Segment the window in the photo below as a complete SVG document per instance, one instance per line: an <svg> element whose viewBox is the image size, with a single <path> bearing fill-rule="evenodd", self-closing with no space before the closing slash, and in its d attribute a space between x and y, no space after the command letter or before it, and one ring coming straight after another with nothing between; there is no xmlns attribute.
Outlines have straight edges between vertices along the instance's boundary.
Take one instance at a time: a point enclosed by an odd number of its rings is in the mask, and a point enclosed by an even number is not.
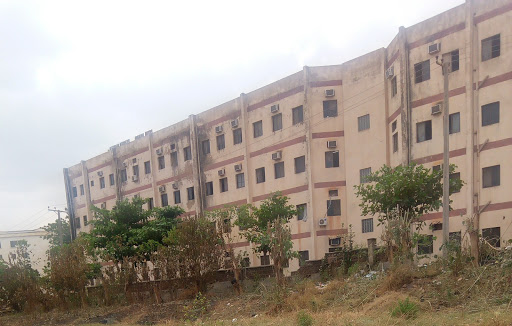
<svg viewBox="0 0 512 326"><path fill-rule="evenodd" d="M324 118L331 117L335 117L338 115L337 108L337 100L326 100L328 101L323 101L323 114Z"/></svg>
<svg viewBox="0 0 512 326"><path fill-rule="evenodd" d="M73 197L77 198L76 197L78 196L77 192L77 188L75 187L73 187L72 190L73 193Z"/></svg>
<svg viewBox="0 0 512 326"><path fill-rule="evenodd" d="M270 265L270 256L268 255L262 255L264 256L260 256L260 262L262 266L265 266Z"/></svg>
<svg viewBox="0 0 512 326"><path fill-rule="evenodd" d="M325 152L325 166L326 168L330 168L339 167L339 151L327 151L329 152Z"/></svg>
<svg viewBox="0 0 512 326"><path fill-rule="evenodd" d="M184 152L184 161L187 161L192 160L191 146L190 146L183 148Z"/></svg>
<svg viewBox="0 0 512 326"><path fill-rule="evenodd" d="M456 172L458 173L453 173L449 174L449 180L460 180L460 172ZM460 192L460 189L456 191L450 191L450 193L456 193Z"/></svg>
<svg viewBox="0 0 512 326"><path fill-rule="evenodd" d="M18 244L18 241L10 241L10 246L11 248L15 248Z"/></svg>
<svg viewBox="0 0 512 326"><path fill-rule="evenodd" d="M392 137L393 145L393 153L397 152L398 150L398 133L394 133Z"/></svg>
<svg viewBox="0 0 512 326"><path fill-rule="evenodd" d="M222 228L222 232L225 233L230 233L231 231L231 226L230 219L228 218L223 220ZM230 255L226 252L228 255L228 256Z"/></svg>
<svg viewBox="0 0 512 326"><path fill-rule="evenodd" d="M285 175L284 166L284 162L279 162L274 164L275 178L276 179L283 178Z"/></svg>
<svg viewBox="0 0 512 326"><path fill-rule="evenodd" d="M138 165L134 165L132 168L133 172L133 175L138 176L139 176L139 167Z"/></svg>
<svg viewBox="0 0 512 326"><path fill-rule="evenodd" d="M461 235L461 231L456 231L458 232L450 232L449 235L449 240L450 242L458 244L460 247L462 238Z"/></svg>
<svg viewBox="0 0 512 326"><path fill-rule="evenodd" d="M327 216L340 216L341 214L341 200L337 199L336 200L332 199L327 201Z"/></svg>
<svg viewBox="0 0 512 326"><path fill-rule="evenodd" d="M245 268L250 267L250 258L248 257L244 257L241 262L241 266Z"/></svg>
<svg viewBox="0 0 512 326"><path fill-rule="evenodd" d="M115 183L115 181L114 174L110 174L109 177L110 184L112 187Z"/></svg>
<svg viewBox="0 0 512 326"><path fill-rule="evenodd" d="M458 49L449 53L450 63L451 63L450 68L451 66L450 72L458 71L459 69L459 51Z"/></svg>
<svg viewBox="0 0 512 326"><path fill-rule="evenodd" d="M297 214L297 219L300 220L306 220L307 216L307 204L304 203L296 206Z"/></svg>
<svg viewBox="0 0 512 326"><path fill-rule="evenodd" d="M213 182L206 182L206 196L214 195L213 194Z"/></svg>
<svg viewBox="0 0 512 326"><path fill-rule="evenodd" d="M88 225L88 217L87 216L83 216L83 225L86 226Z"/></svg>
<svg viewBox="0 0 512 326"><path fill-rule="evenodd" d="M369 233L374 231L373 226L373 218L369 218L367 219L362 219L362 233Z"/></svg>
<svg viewBox="0 0 512 326"><path fill-rule="evenodd" d="M305 172L305 156L301 156L294 159L295 171L296 174L299 173Z"/></svg>
<svg viewBox="0 0 512 326"><path fill-rule="evenodd" d="M419 240L417 248L417 252L419 255L432 254L433 252L433 236L431 235L422 235Z"/></svg>
<svg viewBox="0 0 512 326"><path fill-rule="evenodd" d="M426 61L421 62L414 65L415 77L415 83L419 83L430 79L430 60L426 60Z"/></svg>
<svg viewBox="0 0 512 326"><path fill-rule="evenodd" d="M396 130L397 126L397 121L395 120L392 124L392 132L394 132Z"/></svg>
<svg viewBox="0 0 512 326"><path fill-rule="evenodd" d="M272 122L273 132L277 131L282 129L282 114L280 113L273 116L272 117Z"/></svg>
<svg viewBox="0 0 512 326"><path fill-rule="evenodd" d="M482 61L486 61L500 56L500 34L498 34L491 37L485 39L481 41L482 45L481 47L482 49Z"/></svg>
<svg viewBox="0 0 512 326"><path fill-rule="evenodd" d="M303 122L303 106L299 106L297 107L292 109L292 121L293 125L295 125Z"/></svg>
<svg viewBox="0 0 512 326"><path fill-rule="evenodd" d="M238 129L233 130L233 139L234 145L239 144L241 144L243 139L242 134L242 129L240 128L236 128Z"/></svg>
<svg viewBox="0 0 512 326"><path fill-rule="evenodd" d="M265 181L265 168L263 167L255 170L256 172L256 182L259 183L264 183Z"/></svg>
<svg viewBox="0 0 512 326"><path fill-rule="evenodd" d="M127 180L127 173L126 169L122 169L120 172L121 176L121 182L126 182Z"/></svg>
<svg viewBox="0 0 512 326"><path fill-rule="evenodd" d="M329 197L338 197L338 190L336 189L331 189L333 190L329 190L328 195L329 193Z"/></svg>
<svg viewBox="0 0 512 326"><path fill-rule="evenodd" d="M500 227L496 227L492 228L488 228L482 229L482 237L490 244L495 247L500 247Z"/></svg>
<svg viewBox="0 0 512 326"><path fill-rule="evenodd" d="M358 131L362 131L365 130L370 129L370 115L368 114L365 115L360 117L358 117Z"/></svg>
<svg viewBox="0 0 512 326"><path fill-rule="evenodd" d="M435 223L431 224L431 227L432 231L438 231L442 230L443 226L443 224L438 222L439 223Z"/></svg>
<svg viewBox="0 0 512 326"><path fill-rule="evenodd" d="M217 150L223 150L225 147L225 137L223 133L222 135L220 135L216 136Z"/></svg>
<svg viewBox="0 0 512 326"><path fill-rule="evenodd" d="M432 139L432 124L431 120L430 120L422 122L416 124L417 134L417 141L418 143Z"/></svg>
<svg viewBox="0 0 512 326"><path fill-rule="evenodd" d="M145 174L150 174L151 172L151 166L150 161L146 161L145 163L144 161L144 168Z"/></svg>
<svg viewBox="0 0 512 326"><path fill-rule="evenodd" d="M175 190L173 194L174 198L174 203L176 204L180 204L181 202L181 195L180 190Z"/></svg>
<svg viewBox="0 0 512 326"><path fill-rule="evenodd" d="M228 190L228 179L226 178L221 178L220 180L219 178L220 190L221 193L229 191Z"/></svg>
<svg viewBox="0 0 512 326"><path fill-rule="evenodd" d="M494 165L496 166L487 167L482 169L483 188L498 186L500 185L500 165Z"/></svg>
<svg viewBox="0 0 512 326"><path fill-rule="evenodd" d="M80 229L81 227L81 221L79 217L75 218L75 227L76 229Z"/></svg>
<svg viewBox="0 0 512 326"><path fill-rule="evenodd" d="M367 178L371 175L371 167L369 168L365 168L360 170L360 183L366 183L368 182Z"/></svg>
<svg viewBox="0 0 512 326"><path fill-rule="evenodd" d="M148 201L148 209L151 210L154 208L154 203L153 198L149 198Z"/></svg>
<svg viewBox="0 0 512 326"><path fill-rule="evenodd" d="M301 266L305 265L305 262L308 261L309 261L309 251L307 250L303 251L299 251L299 266Z"/></svg>
<svg viewBox="0 0 512 326"><path fill-rule="evenodd" d="M99 182L100 180L100 187L101 189L105 188L105 181L104 177L100 177Z"/></svg>
<svg viewBox="0 0 512 326"><path fill-rule="evenodd" d="M262 123L261 119L260 121L254 122L253 125L253 132L254 138L255 138L259 137L263 135Z"/></svg>
<svg viewBox="0 0 512 326"><path fill-rule="evenodd" d="M432 167L432 171L436 172L434 171L440 171L441 169L441 165L436 165Z"/></svg>
<svg viewBox="0 0 512 326"><path fill-rule="evenodd" d="M161 170L165 168L165 157L163 156L159 156L158 159L158 164L159 170Z"/></svg>
<svg viewBox="0 0 512 326"><path fill-rule="evenodd" d="M449 134L459 133L460 131L460 113L458 112L449 115Z"/></svg>
<svg viewBox="0 0 512 326"><path fill-rule="evenodd" d="M187 189L187 199L190 201L195 199L194 188L195 187L190 187L188 188Z"/></svg>
<svg viewBox="0 0 512 326"><path fill-rule="evenodd" d="M495 102L493 103L487 104L482 106L482 126L493 125L491 124L499 123L499 117L500 119L499 112L500 102Z"/></svg>
<svg viewBox="0 0 512 326"><path fill-rule="evenodd" d="M240 174L236 174L236 185L237 189L246 187L245 186L245 180L244 173L238 173Z"/></svg>
<svg viewBox="0 0 512 326"><path fill-rule="evenodd" d="M162 207L164 207L168 206L168 196L165 192L164 194L161 194L161 199Z"/></svg>
<svg viewBox="0 0 512 326"><path fill-rule="evenodd" d="M84 186L82 183L80 186L80 195L83 196L85 192L84 191Z"/></svg>
<svg viewBox="0 0 512 326"><path fill-rule="evenodd" d="M202 141L201 145L203 154L206 155L210 153L210 142L209 140L206 140Z"/></svg>
<svg viewBox="0 0 512 326"><path fill-rule="evenodd" d="M92 188L94 185L94 180L93 181L92 179L90 183Z"/></svg>
<svg viewBox="0 0 512 326"><path fill-rule="evenodd" d="M397 92L397 79L395 75L391 80L391 95L392 97L396 96Z"/></svg>
<svg viewBox="0 0 512 326"><path fill-rule="evenodd" d="M178 165L178 155L177 151L173 151L173 153L172 151L170 155L171 165L173 167L177 167Z"/></svg>

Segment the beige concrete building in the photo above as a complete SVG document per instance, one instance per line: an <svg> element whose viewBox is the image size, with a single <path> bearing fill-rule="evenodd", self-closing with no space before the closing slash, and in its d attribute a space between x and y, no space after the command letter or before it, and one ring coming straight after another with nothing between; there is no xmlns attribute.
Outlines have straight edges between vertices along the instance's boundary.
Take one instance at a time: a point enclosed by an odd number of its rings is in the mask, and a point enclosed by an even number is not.
<svg viewBox="0 0 512 326"><path fill-rule="evenodd" d="M336 246L337 240L351 225L357 243L364 246L370 241L381 241L376 217L362 217L353 188L364 179L364 175L386 164L393 166L414 161L433 168L441 164L443 147L441 103L443 98L443 74L436 62L437 55L451 62L450 85L450 161L458 166L458 176L467 183L460 192L452 195L454 209L450 214L450 232L465 232L463 221L469 217L476 219L480 232L487 237L498 236L501 240L512 239L512 57L512 0L474 1L467 0L464 4L408 28L402 28L388 46L339 65L318 67L306 67L301 71L156 132L149 131L113 147L108 151L64 170L67 197L74 229L87 232L93 205L112 208L117 200L137 195L152 199L153 206L179 205L190 215L232 204L259 203L272 192L281 191L296 205L304 205L306 214L291 222L294 245L306 259L320 259ZM438 237L433 246L421 251L437 253L440 246L442 212L434 212L422 217L435 228L424 232ZM252 267L269 262L253 253L248 243L242 240L234 246L249 253ZM298 263L294 262L289 266L294 270Z"/></svg>
<svg viewBox="0 0 512 326"><path fill-rule="evenodd" d="M43 273L43 269L47 262L47 252L49 249L49 241L43 238L48 233L42 229L36 229L34 230L8 231L0 231L0 260L4 260L5 262L9 262L9 259L16 259L17 248L19 241L26 241L28 245L28 251L31 264L34 269L38 270L41 275Z"/></svg>

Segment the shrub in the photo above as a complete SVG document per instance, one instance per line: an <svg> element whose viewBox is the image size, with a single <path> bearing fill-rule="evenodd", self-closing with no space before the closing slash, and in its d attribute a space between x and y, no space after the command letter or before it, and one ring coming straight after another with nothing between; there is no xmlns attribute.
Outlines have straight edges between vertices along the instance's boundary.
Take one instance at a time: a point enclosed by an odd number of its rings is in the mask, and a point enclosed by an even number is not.
<svg viewBox="0 0 512 326"><path fill-rule="evenodd" d="M193 321L202 316L205 315L208 310L209 304L209 302L205 295L203 295L200 291L193 300L191 305L184 308L184 316L186 320Z"/></svg>
<svg viewBox="0 0 512 326"><path fill-rule="evenodd" d="M414 276L414 272L411 265L406 264L401 264L392 269L384 280L381 287L381 291L394 290L398 290L404 286L404 285L409 284L413 281Z"/></svg>
<svg viewBox="0 0 512 326"><path fill-rule="evenodd" d="M392 310L391 312L391 316L396 317L402 317L406 319L411 319L416 318L417 314L419 310L418 306L413 302L410 301L408 297L404 300L399 300L397 304Z"/></svg>
<svg viewBox="0 0 512 326"><path fill-rule="evenodd" d="M306 312L307 311L302 310L301 312L300 310L297 316L297 322L299 326L309 326L313 325L313 319L311 315Z"/></svg>

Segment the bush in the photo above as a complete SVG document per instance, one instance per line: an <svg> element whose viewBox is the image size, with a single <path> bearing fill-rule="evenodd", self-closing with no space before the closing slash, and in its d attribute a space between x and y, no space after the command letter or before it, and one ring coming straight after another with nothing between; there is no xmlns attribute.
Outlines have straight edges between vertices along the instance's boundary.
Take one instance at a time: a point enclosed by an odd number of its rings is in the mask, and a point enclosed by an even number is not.
<svg viewBox="0 0 512 326"><path fill-rule="evenodd" d="M307 313L306 311L302 310L301 312L300 310L297 316L297 322L299 326L309 326L313 325L313 320L312 316Z"/></svg>
<svg viewBox="0 0 512 326"><path fill-rule="evenodd" d="M205 315L208 310L209 306L209 302L205 295L203 295L200 291L196 296L191 305L184 308L184 315L185 319L189 321L193 321Z"/></svg>
<svg viewBox="0 0 512 326"><path fill-rule="evenodd" d="M414 272L412 266L408 264L402 264L395 267L390 271L388 275L384 280L381 287L381 293L388 290L398 290L404 286L404 285L409 284L413 281L414 276Z"/></svg>
<svg viewBox="0 0 512 326"><path fill-rule="evenodd" d="M419 310L418 306L413 302L410 301L408 297L404 300L399 300L397 305L393 308L391 312L391 316L396 317L402 317L406 319L411 319L416 318L417 314Z"/></svg>

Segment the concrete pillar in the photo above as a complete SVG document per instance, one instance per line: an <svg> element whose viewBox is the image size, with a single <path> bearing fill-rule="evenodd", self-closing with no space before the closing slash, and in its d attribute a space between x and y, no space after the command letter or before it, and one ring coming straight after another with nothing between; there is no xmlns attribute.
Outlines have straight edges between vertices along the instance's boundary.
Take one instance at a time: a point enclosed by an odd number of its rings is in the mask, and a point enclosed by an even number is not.
<svg viewBox="0 0 512 326"><path fill-rule="evenodd" d="M204 184L202 176L201 162L200 160L201 154L199 153L200 147L197 135L197 128L196 119L195 115L189 115L190 137L190 142L193 164L194 183L195 193L196 210L196 214L201 215L206 207L205 206L205 195Z"/></svg>
<svg viewBox="0 0 512 326"><path fill-rule="evenodd" d="M411 88L410 84L411 82L411 78L409 64L409 50L408 48L406 31L405 27L400 26L398 35L400 56L399 54L400 70L401 107L402 147L402 164L409 164L412 160L412 156L411 151L413 139L412 135L411 114L411 94L410 92Z"/></svg>
<svg viewBox="0 0 512 326"><path fill-rule="evenodd" d="M74 220L75 218L75 209L72 192L71 181L69 174L69 170L68 168L64 168L63 170L65 187L67 206L67 211L69 219L70 231L71 237L73 241L76 237L76 232Z"/></svg>

